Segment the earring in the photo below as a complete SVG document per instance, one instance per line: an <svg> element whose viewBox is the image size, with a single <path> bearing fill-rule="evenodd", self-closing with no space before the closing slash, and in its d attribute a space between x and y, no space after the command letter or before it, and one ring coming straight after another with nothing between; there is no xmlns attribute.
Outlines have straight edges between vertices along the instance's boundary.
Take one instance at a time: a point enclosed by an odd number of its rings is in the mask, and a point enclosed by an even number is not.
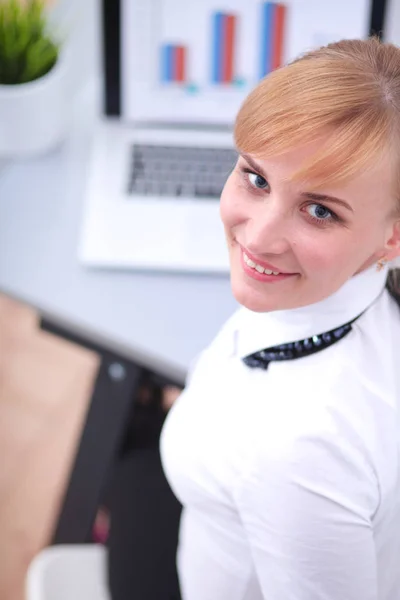
<svg viewBox="0 0 400 600"><path fill-rule="evenodd" d="M378 260L376 268L376 269L379 273L385 266L387 262L388 262L386 258L381 258L383 259Z"/></svg>

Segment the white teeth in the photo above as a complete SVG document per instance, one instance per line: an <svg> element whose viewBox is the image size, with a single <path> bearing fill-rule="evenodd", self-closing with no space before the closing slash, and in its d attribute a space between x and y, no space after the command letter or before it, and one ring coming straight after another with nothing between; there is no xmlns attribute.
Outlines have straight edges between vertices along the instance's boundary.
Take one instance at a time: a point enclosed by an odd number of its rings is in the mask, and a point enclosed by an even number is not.
<svg viewBox="0 0 400 600"><path fill-rule="evenodd" d="M256 270L260 273L264 273L268 275L278 275L281 273L279 272L274 272L270 270L266 269L260 265L257 264L248 257L246 253L243 253L244 259L247 265L252 268Z"/></svg>

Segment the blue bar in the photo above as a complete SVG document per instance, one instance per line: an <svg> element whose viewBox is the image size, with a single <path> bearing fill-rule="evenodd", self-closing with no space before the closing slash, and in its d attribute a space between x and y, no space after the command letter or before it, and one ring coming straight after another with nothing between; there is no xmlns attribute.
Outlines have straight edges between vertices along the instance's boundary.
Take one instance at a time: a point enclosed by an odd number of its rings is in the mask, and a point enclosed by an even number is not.
<svg viewBox="0 0 400 600"><path fill-rule="evenodd" d="M264 77L272 71L272 58L273 28L275 4L272 2L266 2L262 5L261 32L261 50L260 73L260 78Z"/></svg>
<svg viewBox="0 0 400 600"><path fill-rule="evenodd" d="M173 71L174 46L170 44L168 44L161 47L161 79L163 83L169 83L173 81L174 74Z"/></svg>
<svg viewBox="0 0 400 600"><path fill-rule="evenodd" d="M220 12L216 12L213 17L212 51L212 76L211 78L213 83L220 83L222 80L222 70L223 66L222 62L223 40L223 28L224 14Z"/></svg>

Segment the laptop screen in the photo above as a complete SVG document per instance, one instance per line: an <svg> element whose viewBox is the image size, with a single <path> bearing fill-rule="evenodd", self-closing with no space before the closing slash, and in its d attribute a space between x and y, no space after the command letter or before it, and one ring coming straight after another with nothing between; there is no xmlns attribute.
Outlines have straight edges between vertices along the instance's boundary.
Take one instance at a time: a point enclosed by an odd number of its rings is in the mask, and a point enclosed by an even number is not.
<svg viewBox="0 0 400 600"><path fill-rule="evenodd" d="M371 0L286 0L282 2L272 2L261 0L120 0L119 15L120 59L120 88L119 101L120 115L124 120L159 123L184 123L210 125L231 125L243 99L262 77L306 50L344 38L366 37L370 32L376 3Z"/></svg>

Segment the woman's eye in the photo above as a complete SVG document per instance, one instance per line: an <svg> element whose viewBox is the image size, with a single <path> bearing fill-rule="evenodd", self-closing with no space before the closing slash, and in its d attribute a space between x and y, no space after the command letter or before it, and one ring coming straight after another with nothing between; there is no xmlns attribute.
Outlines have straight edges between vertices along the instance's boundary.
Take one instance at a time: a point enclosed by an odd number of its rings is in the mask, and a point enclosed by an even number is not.
<svg viewBox="0 0 400 600"><path fill-rule="evenodd" d="M308 206L309 213L311 217L320 221L324 221L333 220L334 216L333 212L328 209L324 206L319 204L313 204Z"/></svg>
<svg viewBox="0 0 400 600"><path fill-rule="evenodd" d="M265 189L269 187L268 181L263 177L260 175L256 173L250 172L248 172L248 179L251 185L256 188L259 189Z"/></svg>

